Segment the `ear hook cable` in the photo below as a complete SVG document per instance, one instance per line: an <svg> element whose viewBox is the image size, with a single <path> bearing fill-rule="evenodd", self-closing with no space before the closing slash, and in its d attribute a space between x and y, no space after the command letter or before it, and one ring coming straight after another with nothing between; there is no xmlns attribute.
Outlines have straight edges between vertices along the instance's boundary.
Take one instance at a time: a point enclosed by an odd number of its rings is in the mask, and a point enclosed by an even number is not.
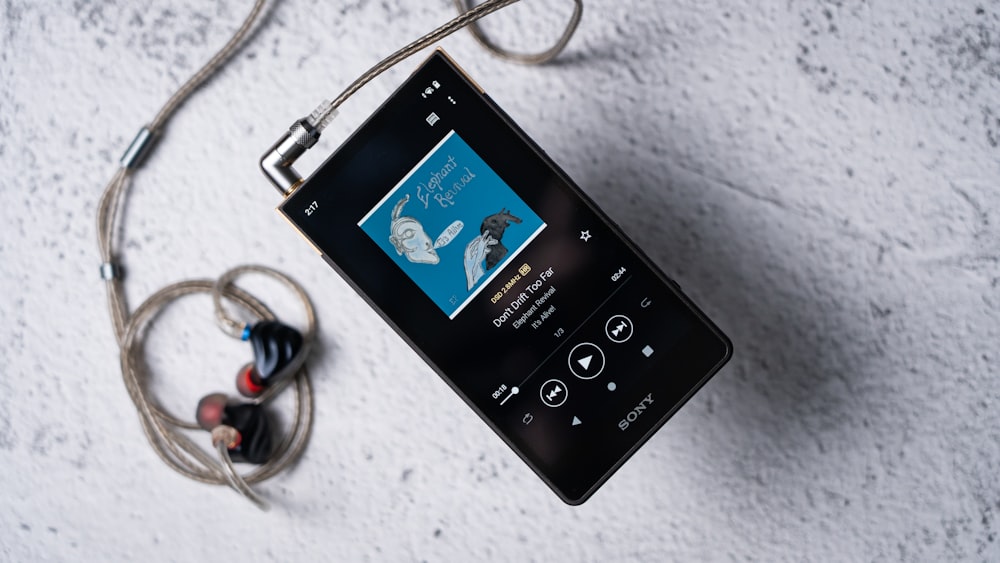
<svg viewBox="0 0 1000 563"><path fill-rule="evenodd" d="M240 27L220 50L169 98L150 123L142 127L121 158L119 168L108 183L99 202L97 216L98 244L102 260L100 275L105 280L113 329L120 349L120 361L126 388L138 411L144 433L156 453L169 467L196 481L229 486L264 510L268 506L249 486L273 476L294 462L302 452L312 429L312 390L304 364L285 384L270 389L252 402L259 404L267 402L285 385L295 385L294 421L269 460L246 476L237 473L225 444L232 442L234 429L223 425L212 431L212 441L220 459L215 459L182 432L200 427L169 413L150 398L146 383L150 377L143 360L144 331L151 320L167 305L183 296L198 293L211 293L217 320L226 333L236 337L247 324L232 318L222 305L223 297L241 307L244 312L260 320L274 320L274 315L262 302L232 282L238 275L256 272L276 279L292 290L303 302L308 322L304 337L307 348L315 335L315 316L311 302L302 287L280 272L263 266L247 265L232 269L217 280L192 280L177 282L157 291L130 314L125 300L120 250L116 249L122 210L130 179L181 104L224 65L244 41L264 8L265 0L257 0ZM453 0L461 15L382 60L350 85L332 102L323 102L310 116L296 121L260 162L269 180L286 196L303 181L291 166L299 156L314 145L343 102L371 80L399 62L468 25L477 41L497 56L520 63L537 64L551 60L563 50L578 25L582 12L582 0L574 0L575 10L561 38L549 50L536 54L521 54L505 50L488 39L476 22L481 18L520 0L488 0L470 9L471 0Z"/></svg>

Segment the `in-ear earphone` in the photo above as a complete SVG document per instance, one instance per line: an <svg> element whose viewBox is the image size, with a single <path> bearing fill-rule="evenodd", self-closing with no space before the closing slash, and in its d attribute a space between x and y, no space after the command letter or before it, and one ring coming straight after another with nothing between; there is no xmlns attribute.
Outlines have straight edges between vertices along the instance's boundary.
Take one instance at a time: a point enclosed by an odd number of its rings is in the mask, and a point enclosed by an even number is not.
<svg viewBox="0 0 1000 563"><path fill-rule="evenodd" d="M316 330L314 308L303 288L284 274L263 266L245 265L228 271L217 280L195 280L175 283L157 292L138 307L124 327L121 348L122 372L129 394L136 406L147 438L159 456L173 469L193 479L203 482L229 485L261 507L267 505L249 486L275 474L293 462L302 452L310 434L312 415L312 392L305 364ZM193 423L170 413L151 396L149 384L151 377L144 358L145 332L150 322L167 306L181 297L199 293L212 294L217 322L226 334L241 339L245 333L254 353L250 376L255 387L251 398L234 399L222 393L210 393L198 402ZM302 331L279 321L261 301L234 283L237 277L251 273L262 274L280 282L300 299L304 309L306 326ZM286 387L294 388L290 427L282 429L273 424L267 412L272 400ZM211 432L211 442L217 453L215 459L185 434L186 430L200 428ZM253 323L238 321L225 307L224 302L236 304L245 316L254 317ZM257 464L258 468L245 475L238 473L233 462Z"/></svg>
<svg viewBox="0 0 1000 563"><path fill-rule="evenodd" d="M258 464L266 463L273 451L272 428L264 405L231 400L224 393L214 393L201 398L196 409L196 422L203 429L213 433L213 441L223 441L231 461ZM266 389L292 376L304 364L304 338L298 330L277 320L266 320L245 326L241 338L251 344L255 361L246 364L237 372L236 387L242 396L249 398L259 398ZM225 426L232 429L227 432L219 432L218 428Z"/></svg>
<svg viewBox="0 0 1000 563"><path fill-rule="evenodd" d="M265 463L270 457L273 451L272 428L264 406L247 403L233 402L223 393L214 393L204 397L199 401L196 412L196 420L202 429L212 432L221 426L231 427L236 432L225 439L225 446L232 461L259 464ZM218 438L213 434L213 440Z"/></svg>

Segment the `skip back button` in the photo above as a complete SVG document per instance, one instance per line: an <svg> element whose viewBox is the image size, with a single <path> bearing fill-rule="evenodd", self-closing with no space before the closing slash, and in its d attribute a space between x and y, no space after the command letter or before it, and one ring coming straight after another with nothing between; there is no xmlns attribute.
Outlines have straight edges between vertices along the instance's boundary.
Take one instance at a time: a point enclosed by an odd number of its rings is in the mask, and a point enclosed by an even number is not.
<svg viewBox="0 0 1000 563"><path fill-rule="evenodd" d="M568 391L565 383L557 379L551 379L542 384L540 391L540 398L545 405L551 407L558 407L565 403L568 396Z"/></svg>

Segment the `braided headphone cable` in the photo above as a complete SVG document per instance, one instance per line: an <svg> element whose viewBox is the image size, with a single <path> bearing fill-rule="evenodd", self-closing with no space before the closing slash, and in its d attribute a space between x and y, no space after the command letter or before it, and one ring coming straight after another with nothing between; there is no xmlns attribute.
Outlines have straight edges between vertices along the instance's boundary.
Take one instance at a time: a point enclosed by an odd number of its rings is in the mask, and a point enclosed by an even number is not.
<svg viewBox="0 0 1000 563"><path fill-rule="evenodd" d="M307 371L301 366L293 378L284 379L295 387L293 422L268 461L246 475L240 475L233 465L224 442L212 435L219 456L217 460L184 432L197 429L198 425L170 414L151 398L145 384L150 378L143 356L143 333L149 322L169 303L186 295L207 292L215 296L216 315L225 318L220 301L223 296L260 320L274 320L274 314L255 297L231 283L232 278L243 272L259 272L276 278L292 288L306 306L308 326L303 336L305 349L315 336L315 317L311 303L300 286L279 272L259 266L247 266L231 271L225 284L212 280L191 280L174 283L155 293L130 314L125 298L116 240L123 204L132 175L178 108L209 78L222 67L243 43L263 11L265 0L257 0L240 27L220 50L171 96L154 117L140 132L121 160L121 165L106 187L98 205L97 220L98 244L102 259L101 276L105 279L113 330L120 349L120 362L126 390L136 407L144 434L158 456L173 470L196 481L229 486L263 509L267 504L249 487L278 473L297 459L307 443L312 423L312 393ZM280 388L274 388L252 402L261 404L269 400Z"/></svg>
<svg viewBox="0 0 1000 563"><path fill-rule="evenodd" d="M207 293L212 294L217 320L225 332L235 336L245 325L229 317L222 304L223 297L259 320L274 320L274 315L262 302L232 282L237 276L247 273L264 274L280 281L297 295L305 306L308 326L303 335L303 351L296 356L303 359L315 336L315 313L311 302L302 287L280 272L263 266L245 265L232 269L217 280L187 280L168 285L152 295L130 314L124 293L120 252L116 250L123 205L132 176L179 107L229 60L245 41L263 11L266 0L256 0L239 28L223 46L167 100L150 122L141 129L120 160L120 166L106 186L97 208L97 239L102 261L100 273L105 282L113 331L120 350L121 369L126 389L137 409L144 434L156 453L168 466L184 476L203 483L229 486L264 510L268 505L249 487L273 476L291 464L301 455L310 434L313 414L312 390L307 371L301 361L289 367L295 377L286 377L251 402L263 405L289 384L295 388L293 423L268 461L246 475L238 474L225 446L232 441L233 428L221 426L212 431L212 441L219 459L197 445L184 432L200 428L197 424L172 415L152 399L145 384L150 378L144 359L144 332L150 322L171 302L190 294ZM318 132L328 124L341 104L364 85L395 64L468 25L476 40L498 57L526 64L538 64L550 60L561 52L579 24L583 0L574 0L576 8L564 33L555 45L542 53L530 55L507 51L489 40L476 23L481 18L520 0L489 0L470 8L471 0L453 0L461 15L384 59L356 80L331 103L325 102L310 117Z"/></svg>

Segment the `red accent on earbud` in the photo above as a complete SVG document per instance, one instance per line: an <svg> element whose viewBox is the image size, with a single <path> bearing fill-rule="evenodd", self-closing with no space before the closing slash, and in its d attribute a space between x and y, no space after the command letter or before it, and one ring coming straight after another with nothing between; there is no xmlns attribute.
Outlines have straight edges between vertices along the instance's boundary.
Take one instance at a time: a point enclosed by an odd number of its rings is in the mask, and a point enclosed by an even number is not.
<svg viewBox="0 0 1000 563"><path fill-rule="evenodd" d="M242 442L242 434L238 430L236 433L236 437L233 442L227 444L227 449L232 450L238 447Z"/></svg>
<svg viewBox="0 0 1000 563"><path fill-rule="evenodd" d="M253 364L248 364L245 368L238 373L236 381L236 386L238 390L243 396L250 397L257 397L264 391L265 387L256 381Z"/></svg>

